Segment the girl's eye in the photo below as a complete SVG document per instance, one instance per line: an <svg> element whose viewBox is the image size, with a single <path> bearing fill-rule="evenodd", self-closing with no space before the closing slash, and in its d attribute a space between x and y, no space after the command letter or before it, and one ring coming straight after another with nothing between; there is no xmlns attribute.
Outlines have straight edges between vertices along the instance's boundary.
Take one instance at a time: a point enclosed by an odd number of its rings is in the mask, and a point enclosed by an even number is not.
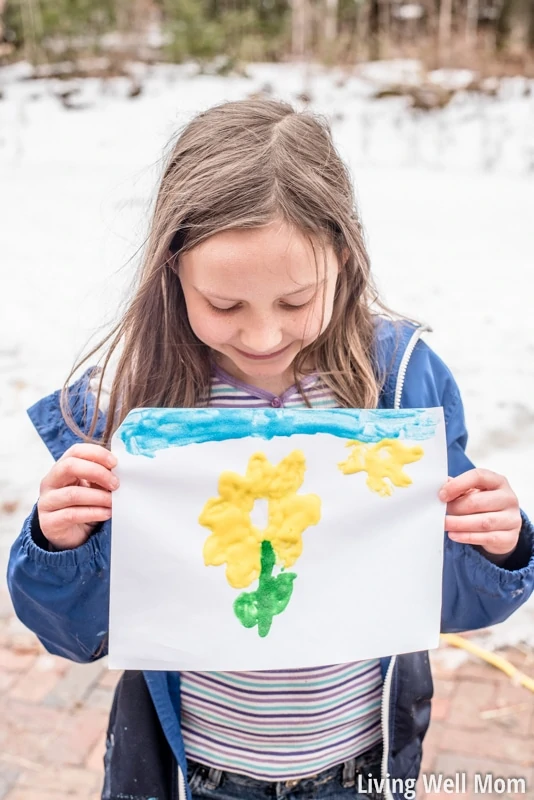
<svg viewBox="0 0 534 800"><path fill-rule="evenodd" d="M236 304L233 306L225 308L215 306L211 303L208 302L208 306L213 312L223 314L229 314L238 310L241 308L241 304ZM298 304L281 303L280 305L282 309L290 311L294 311L308 307L312 303L313 298L302 304Z"/></svg>
<svg viewBox="0 0 534 800"><path fill-rule="evenodd" d="M304 303L296 305L286 303L282 303L281 305L284 309L293 311L301 309L308 307L311 303L313 299L313 298Z"/></svg>
<svg viewBox="0 0 534 800"><path fill-rule="evenodd" d="M231 307L225 308L218 307L213 305L210 303L208 303L210 310L214 311L216 313L227 314L235 311L239 309L240 305L235 305Z"/></svg>

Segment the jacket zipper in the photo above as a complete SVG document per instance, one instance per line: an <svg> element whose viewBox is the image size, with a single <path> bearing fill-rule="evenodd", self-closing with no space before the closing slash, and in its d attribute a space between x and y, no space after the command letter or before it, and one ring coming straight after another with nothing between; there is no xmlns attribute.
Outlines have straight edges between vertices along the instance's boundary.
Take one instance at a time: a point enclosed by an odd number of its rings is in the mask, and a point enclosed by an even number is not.
<svg viewBox="0 0 534 800"><path fill-rule="evenodd" d="M384 800L395 800L389 787L388 772L389 748L389 733L390 699L393 674L396 662L397 656L392 656L385 677L382 696L381 718L383 747L383 752L381 766L381 775ZM427 326L420 326L415 329L407 345L402 357L397 375L394 400L394 409L400 409L403 389L409 361L417 343L423 332L432 330Z"/></svg>
<svg viewBox="0 0 534 800"><path fill-rule="evenodd" d="M383 750L381 769L381 775L383 790L383 796L384 800L395 800L389 788L388 773L389 741L389 720L390 698L393 673L397 656L392 656L387 670L384 682L382 698L381 719L382 728Z"/></svg>
<svg viewBox="0 0 534 800"><path fill-rule="evenodd" d="M399 409L401 405L402 394L407 370L410 359L414 349L423 332L429 332L433 329L427 326L421 326L415 329L407 345L401 360L397 376L394 400L394 409Z"/></svg>
<svg viewBox="0 0 534 800"><path fill-rule="evenodd" d="M185 780L183 772L180 766L178 764L178 800L187 800L187 796L185 784Z"/></svg>

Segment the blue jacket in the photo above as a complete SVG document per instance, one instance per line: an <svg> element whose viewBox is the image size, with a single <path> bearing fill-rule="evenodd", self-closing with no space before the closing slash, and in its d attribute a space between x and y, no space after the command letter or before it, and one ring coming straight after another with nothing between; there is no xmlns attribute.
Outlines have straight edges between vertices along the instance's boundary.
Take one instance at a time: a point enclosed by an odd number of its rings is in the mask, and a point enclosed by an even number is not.
<svg viewBox="0 0 534 800"><path fill-rule="evenodd" d="M12 548L7 580L18 617L35 632L48 651L78 662L89 662L106 654L108 619L111 522L105 522L85 544L74 550L51 553L40 530L34 508ZM443 585L442 632L457 632L485 627L503 621L528 599L534 587L534 529L525 516L517 549L504 566L496 567L473 547L454 543L445 535ZM376 335L376 362L387 375L378 407L443 407L446 426L449 474L453 477L473 467L465 452L467 437L461 396L449 369L420 338L421 329L411 324L379 323ZM384 747L383 772L402 779L418 776L421 757L421 743L429 723L432 683L427 652L382 658L384 684L382 714ZM121 767L112 754L119 731L108 739L104 799L153 796L167 800L191 796L183 779L166 781L165 788L141 787L142 779L131 774L116 778L128 761L130 774L136 767L135 747L146 755L153 722L163 731L162 741L169 750L169 763L177 776L186 775L186 757L180 727L180 679L178 673L146 672L141 692L145 691L158 717L145 725L145 738L138 732L144 723L136 719L139 741L122 742ZM62 419L57 391L28 410L31 420L56 460L78 439ZM69 390L74 418L81 427L92 416L93 396L87 393L89 377L89 372ZM131 696L112 712L115 720L128 718L129 709L142 706ZM385 797L398 799L403 795L386 792ZM153 712L144 710L143 719Z"/></svg>

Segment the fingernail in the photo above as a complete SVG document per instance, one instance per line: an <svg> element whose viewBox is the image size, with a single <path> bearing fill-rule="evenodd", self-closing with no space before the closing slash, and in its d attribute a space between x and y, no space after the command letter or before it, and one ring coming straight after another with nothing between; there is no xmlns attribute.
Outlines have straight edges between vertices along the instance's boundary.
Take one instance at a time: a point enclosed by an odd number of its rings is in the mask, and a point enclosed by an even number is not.
<svg viewBox="0 0 534 800"><path fill-rule="evenodd" d="M118 479L114 475L111 480L111 487L115 489L119 487L120 483Z"/></svg>
<svg viewBox="0 0 534 800"><path fill-rule="evenodd" d="M445 501L447 496L447 494L445 490L443 489L441 489L438 494L438 496L441 501Z"/></svg>

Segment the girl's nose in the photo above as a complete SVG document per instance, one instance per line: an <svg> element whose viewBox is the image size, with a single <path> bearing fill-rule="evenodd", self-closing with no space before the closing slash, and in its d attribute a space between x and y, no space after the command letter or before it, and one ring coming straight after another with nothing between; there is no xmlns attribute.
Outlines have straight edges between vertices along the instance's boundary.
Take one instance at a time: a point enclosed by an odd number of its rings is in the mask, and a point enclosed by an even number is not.
<svg viewBox="0 0 534 800"><path fill-rule="evenodd" d="M243 349L259 355L266 354L275 351L281 343L283 339L283 334L279 327L274 320L266 323L248 326L241 331L240 339Z"/></svg>

